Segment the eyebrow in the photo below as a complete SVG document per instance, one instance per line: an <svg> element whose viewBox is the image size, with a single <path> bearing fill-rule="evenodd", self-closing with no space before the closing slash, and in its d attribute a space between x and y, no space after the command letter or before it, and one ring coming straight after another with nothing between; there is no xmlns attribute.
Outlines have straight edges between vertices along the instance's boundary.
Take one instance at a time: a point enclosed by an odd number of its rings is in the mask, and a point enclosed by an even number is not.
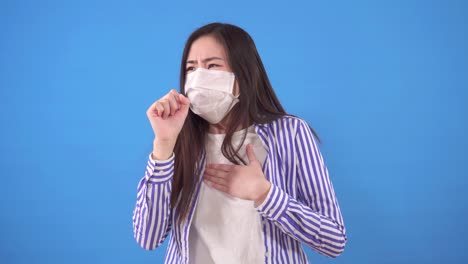
<svg viewBox="0 0 468 264"><path fill-rule="evenodd" d="M224 62L224 59L219 57L210 57L205 59L201 62L205 63L213 60L223 60ZM188 60L187 63L187 64L191 63L189 64L195 64L198 62L195 60Z"/></svg>

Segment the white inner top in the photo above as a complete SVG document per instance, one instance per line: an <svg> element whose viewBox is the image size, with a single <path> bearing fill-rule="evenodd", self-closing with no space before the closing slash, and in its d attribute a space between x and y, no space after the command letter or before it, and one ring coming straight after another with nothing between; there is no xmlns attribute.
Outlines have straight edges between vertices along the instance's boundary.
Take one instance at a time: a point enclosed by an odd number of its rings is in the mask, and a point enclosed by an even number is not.
<svg viewBox="0 0 468 264"><path fill-rule="evenodd" d="M265 257L265 250L263 242L261 219L254 207L254 201L240 199L215 189L202 182L198 202L190 229L189 238L189 264L213 264L221 263L225 264L252 263L264 263ZM209 134L206 139L207 164L212 163L233 164L222 155L221 147L225 134ZM255 132L253 126L248 128L248 133L244 143L239 152L241 157L248 163L245 145L252 144L256 157L263 166L267 155L267 151L261 140ZM232 140L234 147L238 146L246 129L234 133Z"/></svg>

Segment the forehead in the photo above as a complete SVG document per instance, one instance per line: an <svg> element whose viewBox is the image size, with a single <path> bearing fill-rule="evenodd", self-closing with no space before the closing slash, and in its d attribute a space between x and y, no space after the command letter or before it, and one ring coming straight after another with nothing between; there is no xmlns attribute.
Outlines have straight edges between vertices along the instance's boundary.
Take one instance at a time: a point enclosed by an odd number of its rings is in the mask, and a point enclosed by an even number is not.
<svg viewBox="0 0 468 264"><path fill-rule="evenodd" d="M220 57L225 59L226 57L225 51L223 45L218 42L213 36L202 36L193 42L190 49L188 56L188 60L192 60L201 59L209 57Z"/></svg>

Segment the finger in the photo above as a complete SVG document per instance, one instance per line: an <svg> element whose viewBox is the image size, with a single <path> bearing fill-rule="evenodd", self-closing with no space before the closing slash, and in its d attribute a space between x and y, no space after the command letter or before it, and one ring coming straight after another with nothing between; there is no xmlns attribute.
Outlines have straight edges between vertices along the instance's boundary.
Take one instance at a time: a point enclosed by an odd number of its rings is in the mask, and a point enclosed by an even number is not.
<svg viewBox="0 0 468 264"><path fill-rule="evenodd" d="M169 116L170 112L170 107L169 103L167 99L164 99L160 101L160 103L164 108L164 112L162 114L163 119L165 119Z"/></svg>
<svg viewBox="0 0 468 264"><path fill-rule="evenodd" d="M252 144L248 144L246 148L247 155L250 162L250 163L258 161L253 150L253 146Z"/></svg>
<svg viewBox="0 0 468 264"><path fill-rule="evenodd" d="M190 100L185 96L182 94L178 94L179 99L182 104L188 105L190 104Z"/></svg>
<svg viewBox="0 0 468 264"><path fill-rule="evenodd" d="M228 184L227 180L223 178L221 178L210 176L206 174L205 174L203 178L205 179L203 180L207 180L209 181L220 185L227 186Z"/></svg>
<svg viewBox="0 0 468 264"><path fill-rule="evenodd" d="M170 115L174 115L178 110L179 108L179 104L173 94L169 94L167 98L170 106Z"/></svg>
<svg viewBox="0 0 468 264"><path fill-rule="evenodd" d="M220 170L213 169L207 168L205 168L204 175L210 176L213 177L227 179L229 176L230 174L231 173Z"/></svg>
<svg viewBox="0 0 468 264"><path fill-rule="evenodd" d="M223 192L227 193L228 191L228 190L227 186L225 186L212 182L208 180L205 180L203 181L211 187Z"/></svg>
<svg viewBox="0 0 468 264"><path fill-rule="evenodd" d="M150 115L157 114L157 110L156 107L157 101L156 101L154 102L153 102L149 108L147 109L147 113L148 117Z"/></svg>
<svg viewBox="0 0 468 264"><path fill-rule="evenodd" d="M179 102L182 110L186 111L186 109L187 111L190 105L190 100L188 98L181 94L178 95L179 99Z"/></svg>
<svg viewBox="0 0 468 264"><path fill-rule="evenodd" d="M172 89L169 93L171 101L175 102L177 107L175 108L178 109L180 108L179 96L179 93L174 89Z"/></svg>
<svg viewBox="0 0 468 264"><path fill-rule="evenodd" d="M155 102L154 106L152 110L154 112L158 115L156 116L161 116L164 111L164 107L158 102Z"/></svg>
<svg viewBox="0 0 468 264"><path fill-rule="evenodd" d="M209 169L220 171L228 172L232 171L233 167L235 167L235 165L224 164L220 164L212 163L211 164L207 164L206 168L207 167Z"/></svg>
<svg viewBox="0 0 468 264"><path fill-rule="evenodd" d="M175 89L171 89L169 93L170 94L171 94L176 98L178 98L179 94Z"/></svg>

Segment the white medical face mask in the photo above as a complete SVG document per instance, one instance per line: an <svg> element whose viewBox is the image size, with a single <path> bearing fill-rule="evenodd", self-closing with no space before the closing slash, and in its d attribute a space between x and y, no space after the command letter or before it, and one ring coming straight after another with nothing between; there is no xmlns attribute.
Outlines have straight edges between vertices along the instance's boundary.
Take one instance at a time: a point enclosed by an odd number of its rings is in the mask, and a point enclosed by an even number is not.
<svg viewBox="0 0 468 264"><path fill-rule="evenodd" d="M224 71L214 70L209 70L202 68L198 68L198 69L187 74L185 89L187 96L191 103L190 107L193 112L212 124L217 124L228 114L235 104L239 102L238 97L233 95L235 77L233 73Z"/></svg>

